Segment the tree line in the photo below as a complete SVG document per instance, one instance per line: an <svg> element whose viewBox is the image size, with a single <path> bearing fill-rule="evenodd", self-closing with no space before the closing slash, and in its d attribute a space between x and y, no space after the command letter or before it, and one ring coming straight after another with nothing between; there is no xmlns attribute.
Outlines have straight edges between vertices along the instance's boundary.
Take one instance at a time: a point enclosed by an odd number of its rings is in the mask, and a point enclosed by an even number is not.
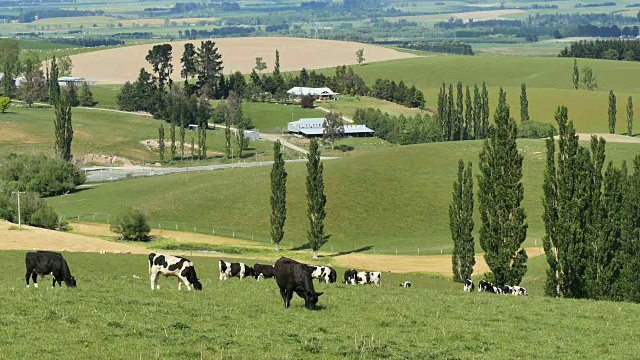
<svg viewBox="0 0 640 360"><path fill-rule="evenodd" d="M37 19L53 18L70 17L93 16L100 16L104 15L104 10L77 10L55 9L43 9L45 10L29 11L20 13L18 17L18 21L22 23L29 23L34 21Z"/></svg>
<svg viewBox="0 0 640 360"><path fill-rule="evenodd" d="M425 99L422 91L416 89L413 84L410 88L403 83L403 80L396 84L395 80L381 79L377 79L374 84L369 94L376 98L388 101L411 108L425 108Z"/></svg>
<svg viewBox="0 0 640 360"><path fill-rule="evenodd" d="M596 40L590 41L584 40L573 42L559 53L559 57L587 58L632 61L640 61L640 40L610 39L612 40Z"/></svg>
<svg viewBox="0 0 640 360"><path fill-rule="evenodd" d="M440 125L436 118L425 113L424 115L416 114L413 116L405 117L404 115L396 116L384 113L379 109L370 108L366 109L359 108L354 112L353 119L356 124L363 124L375 131L377 137L395 144L407 145L414 144L436 142L442 141L442 135Z"/></svg>
<svg viewBox="0 0 640 360"><path fill-rule="evenodd" d="M437 116L441 125L443 141L453 141L479 139L484 139L488 137L489 123L489 94L485 83L482 84L482 89L476 84L474 84L472 99L470 87L467 85L464 91L462 82L458 82L456 88L455 94L453 84L449 84L447 92L447 86L443 83L438 96Z"/></svg>
<svg viewBox="0 0 640 360"><path fill-rule="evenodd" d="M404 42L399 45L400 47L405 48L423 51L452 54L474 56L473 50L471 45L467 44L457 41L443 41L441 42Z"/></svg>
<svg viewBox="0 0 640 360"><path fill-rule="evenodd" d="M83 37L79 37L77 38L48 38L45 40L53 43L66 44L78 46L83 47L92 47L109 46L113 46L124 45L124 41L112 38L105 38Z"/></svg>

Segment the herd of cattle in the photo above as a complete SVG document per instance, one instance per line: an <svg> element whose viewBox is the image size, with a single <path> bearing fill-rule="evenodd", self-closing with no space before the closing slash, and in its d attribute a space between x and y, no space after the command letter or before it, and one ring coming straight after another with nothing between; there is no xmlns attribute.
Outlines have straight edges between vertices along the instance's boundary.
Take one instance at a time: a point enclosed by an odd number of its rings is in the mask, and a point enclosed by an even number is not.
<svg viewBox="0 0 640 360"><path fill-rule="evenodd" d="M237 276L240 280L251 277L257 280L275 278L286 308L288 308L294 292L305 300L305 306L310 309L314 308L321 294L315 291L312 280L316 278L319 282L332 283L337 282L337 271L331 267L304 264L282 256L274 265L256 264L252 267L240 262L232 263L219 260L219 280L226 280ZM158 279L160 275L177 277L179 291L183 284L189 289L202 290L202 285L197 276L194 265L191 261L183 257L152 253L148 255L149 265L149 272L152 290L159 289ZM52 275L53 279L52 288L57 282L60 288L63 281L68 287L76 287L76 279L71 275L67 262L60 253L45 251L27 252L25 259L27 272L25 278L27 288L31 277L34 287L38 287L37 276ZM373 284L377 286L381 286L381 272L369 272L350 269L344 272L343 283L352 285L361 284ZM518 286L510 286L498 287L485 280L480 280L477 291L526 296L526 289ZM464 283L464 292L472 292L475 287L474 282L467 278ZM411 287L411 282L405 281L398 286L407 288Z"/></svg>

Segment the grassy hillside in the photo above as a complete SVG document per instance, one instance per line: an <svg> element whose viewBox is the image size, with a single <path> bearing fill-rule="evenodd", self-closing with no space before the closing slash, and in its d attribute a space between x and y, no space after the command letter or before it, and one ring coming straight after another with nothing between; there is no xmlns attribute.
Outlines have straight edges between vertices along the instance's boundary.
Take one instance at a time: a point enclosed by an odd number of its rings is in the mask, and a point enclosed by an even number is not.
<svg viewBox="0 0 640 360"><path fill-rule="evenodd" d="M295 295L290 309L285 310L274 280L258 281L233 279L222 282L217 279L217 264L213 258L192 257L204 288L202 292L178 292L175 278L160 278L161 290L152 292L149 288L147 257L143 255L107 255L76 253L64 253L79 288L54 290L48 288L51 277L41 280L42 288L24 289L24 252L0 252L5 274L0 281L0 297L5 305L0 314L1 329L0 346L8 357L85 359L142 358L154 357L171 358L260 358L273 359L466 358L489 359L516 357L522 359L634 358L639 350L634 340L640 308L632 304L551 299L533 295L526 297L501 296L483 293L463 293L459 285L448 281L418 276L383 275L383 286L347 286L339 284L315 284L316 291L325 292L320 298L318 312L304 309L302 300ZM397 287L397 283L406 279L413 281L414 287L407 289Z"/></svg>
<svg viewBox="0 0 640 360"><path fill-rule="evenodd" d="M149 117L105 111L73 108L72 113L72 120L74 128L74 136L72 150L74 156L78 157L89 153L107 155L115 155L127 158L134 161L156 161L158 157L157 153L151 151L139 142L143 140L157 139L160 122ZM55 115L54 109L49 107L29 109L13 105L6 114L0 114L0 133L4 134L0 139L0 155L5 155L13 152L30 154L37 153L52 154L54 137L53 122ZM208 132L207 142L209 151L216 152L224 152L224 134L222 130ZM250 145L249 155L256 153L271 154L272 144L261 141L252 141ZM198 136L194 133L187 131L186 142L190 144L191 136ZM169 125L165 124L166 138L169 142Z"/></svg>
<svg viewBox="0 0 640 360"><path fill-rule="evenodd" d="M394 253L417 254L418 247L422 253L437 253L449 251L451 246L448 210L459 157L473 162L476 173L481 141L452 142L390 148L358 153L342 159L325 161L325 186L327 197L327 216L324 229L332 236L328 245L340 251L373 246L378 253ZM203 231L227 229L229 237L234 229L237 236L269 243L269 167L227 170L222 172L167 176L103 185L71 195L51 199L50 203L62 214L69 216L98 213L116 215L132 204L147 209L153 222L164 221L195 225ZM545 155L544 140L521 140L518 145L525 157L524 166L525 206L529 228L527 246L540 245L544 230L542 222L541 189ZM306 173L305 163L288 164L288 213L284 244L297 246L306 243L306 232L308 227L305 179ZM637 144L608 144L607 159L618 161L631 160L638 151ZM479 220L476 215L476 233L479 228Z"/></svg>
<svg viewBox="0 0 640 360"><path fill-rule="evenodd" d="M299 120L301 118L325 117L325 112L317 109L304 109L297 105L288 105L265 103L251 103L245 102L242 107L244 115L250 117L254 126L261 132L275 133L279 132L286 131L288 122Z"/></svg>

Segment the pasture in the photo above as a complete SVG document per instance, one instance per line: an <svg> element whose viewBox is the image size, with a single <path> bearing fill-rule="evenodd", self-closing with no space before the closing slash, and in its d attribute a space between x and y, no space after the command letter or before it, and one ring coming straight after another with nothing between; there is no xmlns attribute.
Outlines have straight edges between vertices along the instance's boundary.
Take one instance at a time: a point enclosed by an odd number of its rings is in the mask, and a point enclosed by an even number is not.
<svg viewBox="0 0 640 360"><path fill-rule="evenodd" d="M5 274L0 281L0 297L5 307L0 314L0 345L8 358L37 358L44 357L73 359L158 358L262 358L271 359L476 358L480 359L513 358L528 359L633 358L640 349L634 340L640 308L631 304L550 299L534 294L528 297L516 297L482 293L463 293L460 285L447 280L420 275L383 274L382 286L348 286L340 284L314 284L317 291L322 292L317 311L306 310L301 299L294 295L290 309L285 310L274 280L237 280L219 281L217 259L191 256L204 288L202 292L177 291L177 280L160 278L160 291L151 291L149 287L147 255L104 255L84 253L64 253L79 288L50 289L51 276L42 281L39 289L24 289L24 251L2 251L0 255ZM407 289L398 287L399 282L410 279L414 287ZM583 335L598 333L597 338Z"/></svg>
<svg viewBox="0 0 640 360"><path fill-rule="evenodd" d="M327 200L327 217L325 221L325 231L332 236L325 248L340 251L356 250L389 254L407 254L412 255L449 253L452 247L448 218L448 210L459 157L472 162L477 175L478 154L482 145L480 140L395 147L356 153L344 158L324 162L324 177ZM72 217L81 214L105 213L115 216L133 204L147 210L152 224L161 220L181 223L182 229L197 228L210 233L213 227L226 229L228 237L235 230L236 237L269 243L269 215L270 167L226 170L221 172L173 175L102 185L70 195L50 199L49 203L61 214ZM540 246L544 230L542 219L542 183L546 149L543 140L519 140L519 147L524 156L523 179L525 194L523 205L527 213L528 237L524 247ZM287 215L283 245L300 246L306 244L308 224L305 179L307 169L304 163L288 164ZM607 159L619 163L623 160L631 161L637 153L637 144L609 143L607 147ZM476 206L476 238L480 224Z"/></svg>

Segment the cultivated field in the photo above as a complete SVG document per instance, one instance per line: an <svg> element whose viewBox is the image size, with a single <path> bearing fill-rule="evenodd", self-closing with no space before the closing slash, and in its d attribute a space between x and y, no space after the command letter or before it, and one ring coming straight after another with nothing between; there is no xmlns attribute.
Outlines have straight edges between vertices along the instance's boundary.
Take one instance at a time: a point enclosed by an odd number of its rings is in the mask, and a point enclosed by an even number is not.
<svg viewBox="0 0 640 360"><path fill-rule="evenodd" d="M236 71L249 73L255 65L255 57L261 56L267 64L269 72L273 69L276 49L280 50L280 62L282 71L298 71L303 68L314 69L356 63L355 52L361 48L365 49L364 55L367 62L372 62L415 57L414 55L382 47L349 42L295 38L274 38L236 38L214 39L223 57L225 74ZM145 67L150 71L150 66L145 60L148 50L152 48L153 44L146 44L122 48L116 48L71 56L74 66L73 75L96 81L100 84L121 84L127 81L133 81L137 78L140 68ZM200 41L188 41L172 42L174 71L173 78L179 78L180 60L184 44L189 42L199 45Z"/></svg>
<svg viewBox="0 0 640 360"><path fill-rule="evenodd" d="M503 10L479 11L452 13L433 15L421 15L411 16L389 17L388 20L395 21L402 19L413 22L430 22L447 20L451 18L458 19L462 19L465 24L471 19L474 20L483 20L500 19L508 15L525 13L525 10L515 9L505 9Z"/></svg>
<svg viewBox="0 0 640 360"><path fill-rule="evenodd" d="M327 205L326 232L332 236L325 250L366 252L380 254L403 254L408 255L449 253L452 247L448 218L448 207L451 201L452 185L456 175L456 165L459 158L473 162L477 174L478 154L482 145L480 140L395 147L357 153L341 159L323 162ZM214 226L217 234L224 230L226 236L231 236L233 231L240 238L269 243L269 167L227 170L220 172L168 176L107 184L67 196L49 199L49 203L62 214L68 216L98 213L117 215L132 204L146 209L153 222L164 221L179 222L182 229L196 228L209 234ZM529 226L526 247L540 247L543 234L541 191L545 158L545 145L543 140L519 140L519 147L524 156L523 181L525 192L524 206ZM300 247L306 243L308 224L305 180L306 172L305 163L288 164L288 212L283 245ZM623 160L631 161L638 151L638 144L609 143L607 147L607 158L619 163ZM481 222L476 215L476 234ZM207 209L203 213L196 209Z"/></svg>

